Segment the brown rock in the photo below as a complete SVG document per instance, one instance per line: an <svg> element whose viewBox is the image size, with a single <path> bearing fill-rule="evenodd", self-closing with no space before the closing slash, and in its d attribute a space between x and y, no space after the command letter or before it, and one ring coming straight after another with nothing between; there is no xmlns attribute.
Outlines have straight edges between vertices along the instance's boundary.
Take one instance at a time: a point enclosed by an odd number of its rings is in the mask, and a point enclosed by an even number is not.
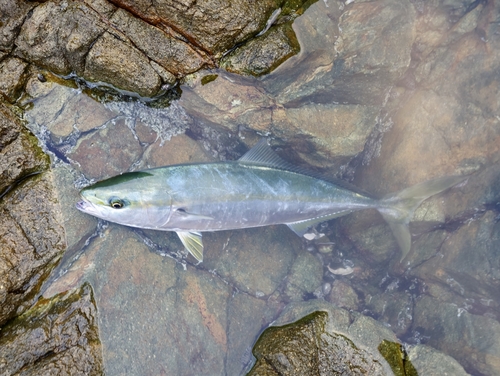
<svg viewBox="0 0 500 376"><path fill-rule="evenodd" d="M225 57L221 61L221 66L227 70L234 73L258 76L271 72L273 70L283 62L300 51L300 47L290 22L272 28L265 34L248 42Z"/></svg>
<svg viewBox="0 0 500 376"><path fill-rule="evenodd" d="M181 134L174 137L165 143L158 139L153 145L146 150L143 160L148 168L153 167L158 167L168 165L184 163L192 163L209 161L202 148L196 142L185 135Z"/></svg>
<svg viewBox="0 0 500 376"><path fill-rule="evenodd" d="M64 231L61 225L60 215L57 210L57 198L53 192L54 188L51 174L45 173L25 181L22 185L17 187L3 198L0 206L1 218L0 233L0 264L5 266L0 269L0 324L4 323L15 315L21 313L33 303L33 298L42 281L46 276L48 264L53 264L65 249Z"/></svg>
<svg viewBox="0 0 500 376"><path fill-rule="evenodd" d="M106 25L100 19L99 15L91 8L80 2L73 1L57 3L47 1L34 8L32 16L24 22L20 33L16 40L16 48L14 54L56 73L66 75L73 71L82 76L84 65L84 59L91 45L99 35L104 32Z"/></svg>
<svg viewBox="0 0 500 376"><path fill-rule="evenodd" d="M110 124L105 128L81 138L78 142L75 148L67 157L79 163L82 171L87 178L100 180L129 170L133 163L137 161L142 153L142 149L139 141L135 139L133 134L130 129L126 126L124 120L120 120L115 124ZM112 137L107 135L112 132Z"/></svg>
<svg viewBox="0 0 500 376"><path fill-rule="evenodd" d="M70 374L101 375L103 371L100 346L97 328L97 312L90 285L85 285L78 291L58 296L49 301L45 300L38 301L37 305L2 329L0 337L0 374L9 375L21 373L25 375Z"/></svg>
<svg viewBox="0 0 500 376"><path fill-rule="evenodd" d="M38 140L27 130L23 127L18 119L5 104L0 103L0 194L13 184L18 180L30 174L47 169L49 165L49 158L43 154L38 146Z"/></svg>
<svg viewBox="0 0 500 376"><path fill-rule="evenodd" d="M150 97L155 95L159 91L161 84L161 80L159 76L151 66L147 58L140 52L131 45L125 42L115 35L106 32L92 47L87 56L86 60L84 76L87 80L98 82L106 82L120 89L135 92L142 96Z"/></svg>
<svg viewBox="0 0 500 376"><path fill-rule="evenodd" d="M115 27L129 37L136 48L140 50L151 59L170 72L176 75L184 75L200 69L207 61L194 49L187 43L140 19L133 16L125 10L120 9L112 16L111 21Z"/></svg>
<svg viewBox="0 0 500 376"><path fill-rule="evenodd" d="M27 63L20 59L16 58L8 58L0 62L0 93L4 96L6 100L12 103L19 97L24 86L27 77L26 73Z"/></svg>
<svg viewBox="0 0 500 376"><path fill-rule="evenodd" d="M332 288L328 297L328 301L336 306L341 308L345 308L351 310L358 310L359 301L358 296L354 289L347 283L340 280L335 280L332 285Z"/></svg>
<svg viewBox="0 0 500 376"><path fill-rule="evenodd" d="M22 0L3 0L0 4L0 51L5 51L10 52L13 47L15 38L18 34L25 19L29 11L36 6L36 3Z"/></svg>
<svg viewBox="0 0 500 376"><path fill-rule="evenodd" d="M138 1L126 0L112 0L113 3L125 9L154 25L164 25L164 27L173 29L183 37L213 55L219 55L226 50L256 34L264 28L267 20L275 9L280 6L280 2L275 0L265 0L256 2L244 0L237 0L229 2L218 0L206 2L160 0L152 6L150 1L142 0Z"/></svg>

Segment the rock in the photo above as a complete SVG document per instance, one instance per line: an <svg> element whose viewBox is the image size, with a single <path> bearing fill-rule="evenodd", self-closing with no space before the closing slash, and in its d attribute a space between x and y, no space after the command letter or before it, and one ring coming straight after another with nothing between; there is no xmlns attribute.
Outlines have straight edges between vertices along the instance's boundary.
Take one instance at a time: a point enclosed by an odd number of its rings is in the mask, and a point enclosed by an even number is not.
<svg viewBox="0 0 500 376"><path fill-rule="evenodd" d="M6 52L10 52L14 45L14 41L22 25L30 10L34 8L36 4L28 1L6 0L0 3L0 51Z"/></svg>
<svg viewBox="0 0 500 376"><path fill-rule="evenodd" d="M323 104L312 103L297 107L285 107L285 114L286 118L281 125L283 129L282 133L284 137L289 138L295 137L312 138L317 147L323 150L329 150L335 153L332 160L337 160L337 164L344 163L363 150L369 136L373 129L380 108L374 106Z"/></svg>
<svg viewBox="0 0 500 376"><path fill-rule="evenodd" d="M67 75L73 71L81 76L84 72L84 63L85 57L88 53L92 43L103 33L107 26L100 18L98 13L87 5L77 1L71 1L56 3L48 1L41 4L33 9L33 13L23 24L19 35L16 39L15 55L58 74Z"/></svg>
<svg viewBox="0 0 500 376"><path fill-rule="evenodd" d="M487 211L479 218L471 222L448 235L446 239L438 244L436 254L413 269L410 274L424 280L429 280L434 283L439 282L456 293L475 302L478 310L485 310L490 304L486 305L479 303L488 301L497 302L500 297L499 291L500 285L500 275L498 267L500 263L500 258L497 251L500 240L500 226L497 220L497 212ZM499 307L496 302L494 306Z"/></svg>
<svg viewBox="0 0 500 376"><path fill-rule="evenodd" d="M500 362L500 325L497 320L485 316L470 314L467 310L452 303L444 303L429 296L423 296L416 302L413 329L418 331L421 335L429 337L426 344L438 349L460 361L461 365L477 374L495 374L499 368Z"/></svg>
<svg viewBox="0 0 500 376"><path fill-rule="evenodd" d="M332 288L327 298L327 300L335 306L340 308L344 308L350 310L357 310L359 305L359 301L358 296L354 289L347 283L340 280L335 280L332 285Z"/></svg>
<svg viewBox="0 0 500 376"><path fill-rule="evenodd" d="M469 375L457 361L451 357L437 351L431 347L423 345L418 345L409 347L408 356L414 367L418 370L418 375L431 375L446 374L460 376L464 376Z"/></svg>
<svg viewBox="0 0 500 376"><path fill-rule="evenodd" d="M100 310L100 331L107 371L111 373L141 373L186 375L193 374L223 374L225 353L229 345L227 337L229 286L212 274L196 269L190 265L186 265L186 270L172 259L152 253L141 239L126 227L111 225L90 246L89 251L96 249L94 267L86 278L96 286L95 293L97 304Z"/></svg>
<svg viewBox="0 0 500 376"><path fill-rule="evenodd" d="M172 74L183 76L198 70L209 61L187 43L140 19L135 17L123 9L119 9L114 14L111 21L115 27L129 37L133 44L147 56Z"/></svg>
<svg viewBox="0 0 500 376"><path fill-rule="evenodd" d="M101 356L101 350L97 327L97 310L90 286L85 285L77 291L57 296L50 300L42 299L32 308L2 328L0 336L0 373L7 374L39 375L44 374L73 374L100 375L104 372Z"/></svg>
<svg viewBox="0 0 500 376"><path fill-rule="evenodd" d="M418 85L415 89L409 90L392 119L395 125L385 134L380 150L380 156L370 164L370 168L361 168L358 180L365 186L370 186L382 194L438 176L457 174L467 174L497 162L499 153L498 128L492 114L499 110L499 104L488 99L498 83L495 73L499 68L498 41L491 27L486 27L489 11L482 12L484 5L478 3L477 7L463 15L464 9L455 11L462 13L454 16L457 22L452 24L443 9L437 11L430 25L424 13L417 17L418 30L425 29L414 46L421 51L415 60L414 79ZM485 52L485 39L493 53ZM469 32L474 28L483 32ZM453 205L449 205L448 211L453 211Z"/></svg>
<svg viewBox="0 0 500 376"><path fill-rule="evenodd" d="M134 163L139 160L142 154L142 150L141 146L123 120L119 120L114 124L110 124L105 128L83 137L79 140L73 151L68 155L70 159L80 164L82 171L87 178L99 180L110 177L129 170ZM114 136L107 136L111 134Z"/></svg>
<svg viewBox="0 0 500 376"><path fill-rule="evenodd" d="M92 47L87 55L83 77L91 81L100 82L106 82L117 88L128 91L135 92L144 97L151 97L158 93L161 85L161 80L159 76L150 64L148 59L131 45L123 41L117 36L106 31Z"/></svg>
<svg viewBox="0 0 500 376"><path fill-rule="evenodd" d="M4 323L9 319L20 314L32 305L42 281L46 278L48 272L60 257L66 246L64 236L64 230L58 206L57 196L54 192L54 182L51 173L44 173L27 180L3 197L0 207L1 214L0 259L2 260L0 270L0 325Z"/></svg>
<svg viewBox="0 0 500 376"><path fill-rule="evenodd" d="M342 13L332 7L319 6L300 19L301 23L315 34L315 44L321 44L320 48L305 51L312 51L302 56L303 63L290 69L284 77L269 77L265 82L267 88L276 95L279 103L297 106L308 102L375 105L381 105L387 88L401 76L409 66L411 46L415 37L414 26L415 13L409 1L375 1L375 2L350 3ZM339 19L338 30L331 25L325 26L317 26L318 20L324 18L327 25L333 23L329 17ZM304 70L304 64L312 69ZM386 28L387 24L391 24L391 28ZM320 29L330 27L328 31ZM303 77L314 74L311 78Z"/></svg>
<svg viewBox="0 0 500 376"><path fill-rule="evenodd" d="M283 62L300 51L300 47L290 23L286 23L272 28L266 33L260 37L253 39L224 57L220 63L221 67L230 72L249 75L258 76L271 72L273 70Z"/></svg>
<svg viewBox="0 0 500 376"><path fill-rule="evenodd" d="M345 372L352 374L363 374L392 375L389 366L377 352L376 348L367 348L360 344L359 338L351 335L346 332L349 320L347 311L336 309L326 304L308 304L289 306L289 310L271 327L265 330L255 345L253 351L257 361L248 375L277 375L281 374L298 375L334 374ZM312 313L291 324L280 326L285 317L290 318L290 310L307 311L315 305L324 309Z"/></svg>
<svg viewBox="0 0 500 376"><path fill-rule="evenodd" d="M325 331L328 314L324 312L315 312L294 323L284 327L273 327L266 329L257 342L253 350L254 355L258 360L248 375L316 375L319 371L323 374L335 374L347 372L354 375L370 374L375 375L386 375L384 367L365 350L359 348L348 338L338 333L329 333Z"/></svg>
<svg viewBox="0 0 500 376"><path fill-rule="evenodd" d="M209 53L217 57L230 48L256 34L264 28L267 20L275 9L279 7L281 2L273 0L267 0L256 3L240 0L228 2L220 0L208 3L198 3L188 2L180 3L173 1L163 0L152 6L146 1L113 0L112 2L122 8L127 9L133 14L153 25L166 25L169 30L174 30L179 35L178 39L183 39L191 41Z"/></svg>
<svg viewBox="0 0 500 376"><path fill-rule="evenodd" d="M377 316L377 320L385 324L401 339L411 327L413 316L413 300L411 295L407 292L393 291L389 288L382 294L370 297L370 300L367 302L366 307Z"/></svg>
<svg viewBox="0 0 500 376"><path fill-rule="evenodd" d="M276 226L226 232L208 233L204 235L205 252L203 266L208 270L216 270L217 274L240 290L258 297L268 296L277 290L285 277L289 273L297 253L300 253L300 239L283 226ZM315 275L303 277L317 279ZM301 281L295 281L302 287ZM308 284L307 288L312 288Z"/></svg>
<svg viewBox="0 0 500 376"><path fill-rule="evenodd" d="M26 117L31 123L44 127L50 131L50 139L54 145L69 144L74 144L78 135L104 125L109 121L116 117L115 113L88 96L83 94L78 89L61 85L53 81L40 82L35 75L28 80L27 87L27 92L33 99L34 106L26 111Z"/></svg>
<svg viewBox="0 0 500 376"><path fill-rule="evenodd" d="M38 145L37 139L27 130L22 125L18 119L6 105L0 103L0 164L1 168L0 179L0 194L4 193L10 187L19 180L33 173L42 171L48 168L49 164L49 159L42 152Z"/></svg>
<svg viewBox="0 0 500 376"><path fill-rule="evenodd" d="M0 94L3 95L6 100L12 103L18 99L24 86L27 76L26 72L28 64L17 58L8 58L0 62Z"/></svg>
<svg viewBox="0 0 500 376"><path fill-rule="evenodd" d="M304 300L308 294L312 294L321 284L323 273L323 266L319 259L314 256L310 253L304 252L300 252L297 256L288 275L286 286L284 292L292 301L297 300Z"/></svg>
<svg viewBox="0 0 500 376"><path fill-rule="evenodd" d="M180 134L171 138L171 140L165 143L160 139L156 140L149 148L147 148L142 159L145 168L159 167L169 165L187 163L207 162L211 161L197 142L191 139L184 134Z"/></svg>

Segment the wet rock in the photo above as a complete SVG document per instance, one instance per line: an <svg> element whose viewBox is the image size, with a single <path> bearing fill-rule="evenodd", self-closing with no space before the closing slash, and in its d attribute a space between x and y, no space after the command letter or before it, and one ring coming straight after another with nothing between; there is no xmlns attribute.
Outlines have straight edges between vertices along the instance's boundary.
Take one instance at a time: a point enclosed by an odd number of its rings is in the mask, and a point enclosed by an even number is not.
<svg viewBox="0 0 500 376"><path fill-rule="evenodd" d="M251 365L254 361L251 350L256 337L262 330L262 326L264 322L271 322L283 307L284 304L274 299L260 299L251 297L243 293L238 293L231 297L228 303L228 327L227 331L228 341L228 351L227 358L235 360L227 363L226 364L226 374L231 375L241 375L245 373L241 371L248 371ZM248 337L249 333L255 333L255 337L251 338ZM261 319L255 321L255 313Z"/></svg>
<svg viewBox="0 0 500 376"><path fill-rule="evenodd" d="M30 10L36 6L36 4L28 1L6 0L0 3L0 51L9 52L12 50L16 36L19 32L22 25Z"/></svg>
<svg viewBox="0 0 500 376"><path fill-rule="evenodd" d="M0 324L5 323L8 319L20 314L32 304L34 297L47 273L65 250L64 230L60 216L57 197L54 191L54 185L53 176L49 173L45 173L27 180L3 197L0 206L1 215L0 236L1 251L0 276Z"/></svg>
<svg viewBox="0 0 500 376"><path fill-rule="evenodd" d="M90 286L85 285L77 291L57 296L50 300L41 299L37 305L2 328L0 336L0 373L7 374L39 375L44 374L74 374L101 375L103 371L100 345L97 328L97 311Z"/></svg>
<svg viewBox="0 0 500 376"><path fill-rule="evenodd" d="M305 54L302 58L305 64L314 69L307 73L301 68L291 68L287 78L270 77L265 84L272 93L276 93L279 102L285 104L294 104L311 102L320 103L362 104L369 105L381 104L388 87L403 74L409 65L411 48L414 38L414 20L415 14L409 1L399 2L395 1L355 2L349 4L342 13L334 9L316 7L308 19L300 20L317 33L317 44L321 39L332 49L325 49L325 44L313 53ZM322 35L323 30L316 26L318 18L325 18L325 23L331 23L327 15L334 19L339 19L338 30L332 29ZM309 79L300 76L311 75L311 71L315 74ZM389 23L392 28L386 28Z"/></svg>
<svg viewBox="0 0 500 376"><path fill-rule="evenodd" d="M135 47L142 51L144 54L174 75L184 75L198 70L209 61L187 43L156 27L151 25L144 21L131 15L128 11L118 9L110 20L115 27L129 37Z"/></svg>
<svg viewBox="0 0 500 376"><path fill-rule="evenodd" d="M188 163L207 162L211 160L205 153L199 144L184 134L183 134L172 137L173 138L167 142L163 142L161 139L157 139L145 152L142 161L144 168L158 167L175 164Z"/></svg>
<svg viewBox="0 0 500 376"><path fill-rule="evenodd" d="M275 9L280 6L280 1L268 0L257 3L240 0L229 2L220 0L209 3L202 3L190 2L180 3L168 0L164 0L152 6L148 1L112 0L112 2L154 25L167 25L168 29L175 31L179 35L178 39L185 39L193 42L204 50L216 56L256 34L264 28L267 20Z"/></svg>
<svg viewBox="0 0 500 376"><path fill-rule="evenodd" d="M0 194L2 193L18 180L30 174L48 169L49 161L48 157L44 155L38 145L38 140L21 124L19 120L5 104L0 103L0 164L1 168L0 179Z"/></svg>
<svg viewBox="0 0 500 376"><path fill-rule="evenodd" d="M284 108L286 118L281 125L283 136L292 138L298 136L306 138L312 137L316 146L322 150L328 150L334 152L333 160L337 160L337 164L344 163L364 149L368 137L372 131L379 111L377 107L373 106L322 104L308 104L298 107Z"/></svg>
<svg viewBox="0 0 500 376"><path fill-rule="evenodd" d="M220 75L216 80L205 85L200 80L183 90L183 94L179 102L190 115L217 128L223 127L234 132L238 131L239 125L247 125L251 128L263 132L269 131L272 121L272 113L273 100L261 89L255 86L255 82L240 77Z"/></svg>
<svg viewBox="0 0 500 376"><path fill-rule="evenodd" d="M82 171L89 179L101 180L129 170L134 163L139 160L142 153L142 149L140 143L134 136L129 127L125 124L125 120L121 119L114 124L110 124L105 128L85 136L80 139L74 149L69 155L70 158L81 165ZM111 138L107 134L112 134Z"/></svg>
<svg viewBox="0 0 500 376"><path fill-rule="evenodd" d="M456 360L451 357L437 351L429 346L421 345L417 345L409 347L408 356L410 360L419 373L419 375L431 375L446 374L460 376L464 376L469 375Z"/></svg>
<svg viewBox="0 0 500 376"><path fill-rule="evenodd" d="M337 307L352 310L357 310L359 305L359 301L358 296L354 289L347 283L340 280L335 280L332 284L332 288L327 298L327 300Z"/></svg>
<svg viewBox="0 0 500 376"><path fill-rule="evenodd" d="M269 227L212 233L208 233L204 235L205 252L203 266L209 270L214 270L223 278L242 291L247 292L258 297L269 296L278 288L292 267L296 254L300 252L300 239L287 228L281 226ZM316 276L301 276L305 279L312 278L316 281ZM301 280L295 282L302 288ZM318 286L316 285L311 289L313 290ZM306 288L312 288L308 284ZM303 265L306 269L308 265Z"/></svg>
<svg viewBox="0 0 500 376"><path fill-rule="evenodd" d="M500 258L497 252L500 240L500 226L497 220L497 213L488 210L478 219L468 222L466 226L461 226L458 230L448 235L446 239L438 245L436 255L416 267L410 274L426 280L440 283L456 293L477 302L497 301L500 299L499 288L500 272L499 274Z"/></svg>
<svg viewBox="0 0 500 376"><path fill-rule="evenodd" d="M151 252L143 241L127 228L111 224L88 250L97 249L92 274L87 277L96 287L95 294L100 311L100 330L107 370L111 373L139 373L188 375L193 374L223 374L225 354L229 345L227 335L228 315L227 304L231 290L229 286L216 276L188 265L183 266L172 259Z"/></svg>
<svg viewBox="0 0 500 376"><path fill-rule="evenodd" d="M419 376L413 365L409 360L407 356L406 352L401 344L384 340L379 344L378 349L381 355L386 359L395 375L408 376Z"/></svg>
<svg viewBox="0 0 500 376"><path fill-rule="evenodd" d="M254 355L258 360L248 375L278 375L282 374L297 375L315 375L319 372L329 374L343 373L347 372L354 375L360 375L368 373L374 375L385 375L384 368L377 359L373 359L368 352L357 347L349 338L337 333L330 333L325 330L329 314L325 312L315 312L292 324L282 327L273 327L266 329L257 342L253 350Z"/></svg>
<svg viewBox="0 0 500 376"><path fill-rule="evenodd" d="M384 323L388 326L401 338L410 328L413 316L413 299L408 293L396 291L388 291L382 294L370 297L369 301L367 302L366 307L372 311L376 316L378 321Z"/></svg>
<svg viewBox="0 0 500 376"><path fill-rule="evenodd" d="M288 276L284 292L291 300L303 300L308 294L312 294L321 284L323 273L323 267L319 259L310 253L304 252L300 252L294 262Z"/></svg>
<svg viewBox="0 0 500 376"><path fill-rule="evenodd" d="M68 251L75 246L83 249L83 244L94 231L97 223L97 218L85 214L76 209L75 204L80 200L79 189L75 187L76 179L69 165L64 164L52 169L54 177L54 181L57 187L57 194L59 203L64 210L61 210L62 214L62 222L65 229L65 235Z"/></svg>
<svg viewBox="0 0 500 376"><path fill-rule="evenodd" d="M83 76L90 81L105 82L109 83L115 87L124 90L135 92L142 96L149 97L153 96L158 93L161 85L161 78L156 72L150 64L148 59L131 45L123 41L118 37L106 31L91 48L86 59L85 70Z"/></svg>
<svg viewBox="0 0 500 376"><path fill-rule="evenodd" d="M486 25L491 14L498 11L498 4L484 9L484 3L477 3L477 7L466 14L454 14L455 23L451 22L446 8L437 11L430 25L425 12L435 8L428 4L428 9L416 18L420 30L425 27L427 31L419 35L423 38L414 47L419 53L415 63L414 76L418 84L416 89L407 92L407 96L392 119L395 124L383 138L379 156L368 168L363 168L360 177L366 184L383 193L438 176L474 172L482 166L497 163L499 154L498 127L492 111L498 111L498 103L489 99L489 94L499 86L496 73L499 68L498 39L493 36L495 31ZM458 7L455 12L464 12L466 7ZM482 32L470 32L472 28Z"/></svg>
<svg viewBox="0 0 500 376"><path fill-rule="evenodd" d="M273 70L283 62L300 51L300 47L290 23L286 23L272 28L262 36L252 40L224 57L221 61L221 66L230 72L249 75L258 76L268 73Z"/></svg>
<svg viewBox="0 0 500 376"><path fill-rule="evenodd" d="M84 71L84 60L92 44L98 36L102 34L106 28L106 24L101 20L98 13L91 7L83 3L75 1L62 2L58 3L48 1L37 6L23 24L19 35L16 39L16 47L14 54L51 71L58 74L67 75L73 71L81 76Z"/></svg>
<svg viewBox="0 0 500 376"><path fill-rule="evenodd" d="M497 373L500 362L499 356L500 352L500 324L495 320L486 316L470 314L467 310L452 303L445 303L428 296L424 296L416 302L413 329L417 331L422 335L428 337L426 344L436 348L452 356L459 361L464 368L478 374L493 374Z"/></svg>
<svg viewBox="0 0 500 376"><path fill-rule="evenodd" d="M25 62L17 58L8 58L0 61L0 94L3 95L6 100L12 103L19 97L24 86L27 76L26 72L28 64Z"/></svg>
<svg viewBox="0 0 500 376"><path fill-rule="evenodd" d="M117 117L115 113L85 94L82 94L80 90L76 88L61 85L57 82L51 80L41 83L35 74L27 82L27 92L32 98L33 107L26 109L26 117L32 126L36 124L39 128L44 128L50 131L50 140L54 145L67 144L74 144L78 135L82 133L87 132L104 125L109 121Z"/></svg>

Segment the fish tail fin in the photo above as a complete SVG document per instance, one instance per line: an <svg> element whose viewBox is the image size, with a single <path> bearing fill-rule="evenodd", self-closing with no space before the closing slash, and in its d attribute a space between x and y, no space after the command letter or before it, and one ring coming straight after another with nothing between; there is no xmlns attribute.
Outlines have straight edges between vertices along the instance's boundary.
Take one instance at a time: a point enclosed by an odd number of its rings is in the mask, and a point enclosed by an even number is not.
<svg viewBox="0 0 500 376"><path fill-rule="evenodd" d="M411 246L411 235L409 229L409 224L416 210L424 200L449 188L465 180L468 177L460 176L449 176L435 179L420 183L405 189L397 193L385 196L380 202L379 211L388 224L392 231L402 252L400 262L404 259L410 250Z"/></svg>

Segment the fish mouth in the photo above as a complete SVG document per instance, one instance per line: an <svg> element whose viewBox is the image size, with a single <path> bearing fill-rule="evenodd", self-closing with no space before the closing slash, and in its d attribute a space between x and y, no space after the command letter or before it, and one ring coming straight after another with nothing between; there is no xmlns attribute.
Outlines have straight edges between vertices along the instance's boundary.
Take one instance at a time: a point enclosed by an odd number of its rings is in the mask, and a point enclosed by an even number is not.
<svg viewBox="0 0 500 376"><path fill-rule="evenodd" d="M77 202L75 206L79 210L83 212L91 215L98 216L99 212L95 205L94 206L91 202L84 200L82 200Z"/></svg>

